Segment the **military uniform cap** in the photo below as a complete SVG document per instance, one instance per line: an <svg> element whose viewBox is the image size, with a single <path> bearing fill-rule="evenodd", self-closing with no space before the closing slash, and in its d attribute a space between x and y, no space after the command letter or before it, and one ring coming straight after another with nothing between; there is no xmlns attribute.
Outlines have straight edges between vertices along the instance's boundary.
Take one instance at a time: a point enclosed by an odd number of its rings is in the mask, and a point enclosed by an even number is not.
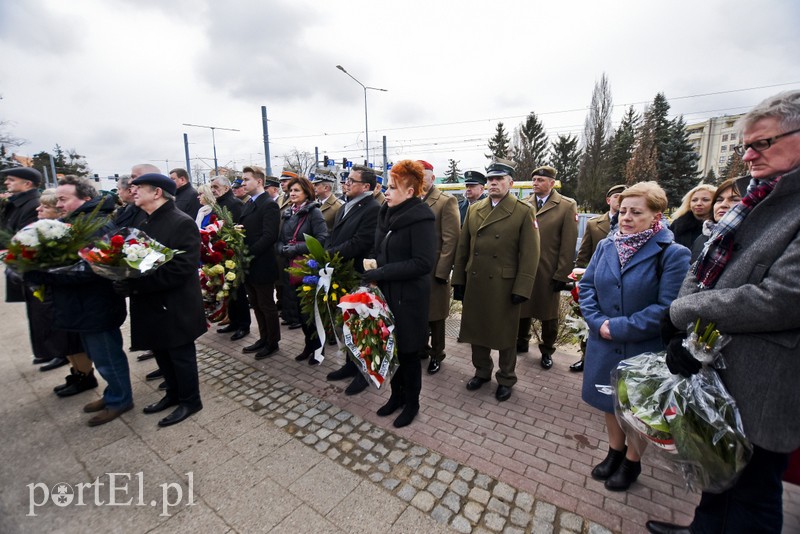
<svg viewBox="0 0 800 534"><path fill-rule="evenodd" d="M623 184L619 184L611 187L608 191L606 195L606 198L611 197L613 194L618 193L622 193L626 188L627 190L627 186Z"/></svg>
<svg viewBox="0 0 800 534"><path fill-rule="evenodd" d="M331 183L335 183L336 179L332 172L326 169L316 169L312 182L313 183L324 183L322 182Z"/></svg>
<svg viewBox="0 0 800 534"><path fill-rule="evenodd" d="M43 180L42 174L36 169L28 167L13 167L0 171L0 176L11 176L32 182L34 186L38 187Z"/></svg>
<svg viewBox="0 0 800 534"><path fill-rule="evenodd" d="M487 168L486 179L497 176L510 176L513 180L516 165L513 161L500 158L496 158Z"/></svg>
<svg viewBox="0 0 800 534"><path fill-rule="evenodd" d="M555 168L547 165L543 165L545 166L540 166L535 169L531 172L531 177L538 176L542 176L555 180L558 172Z"/></svg>
<svg viewBox="0 0 800 534"><path fill-rule="evenodd" d="M238 178L234 180L231 185L231 188L236 189L240 188L242 186L243 182L241 178Z"/></svg>
<svg viewBox="0 0 800 534"><path fill-rule="evenodd" d="M280 187L280 183L279 179L273 176L266 176L265 178L264 185L265 187L272 186L276 187Z"/></svg>
<svg viewBox="0 0 800 534"><path fill-rule="evenodd" d="M299 175L296 173L292 171L288 170L283 170L281 174L279 179L282 181L284 180L288 180L293 178L297 178Z"/></svg>
<svg viewBox="0 0 800 534"><path fill-rule="evenodd" d="M478 171L466 171L464 174L464 183L468 185L486 185L486 176Z"/></svg>

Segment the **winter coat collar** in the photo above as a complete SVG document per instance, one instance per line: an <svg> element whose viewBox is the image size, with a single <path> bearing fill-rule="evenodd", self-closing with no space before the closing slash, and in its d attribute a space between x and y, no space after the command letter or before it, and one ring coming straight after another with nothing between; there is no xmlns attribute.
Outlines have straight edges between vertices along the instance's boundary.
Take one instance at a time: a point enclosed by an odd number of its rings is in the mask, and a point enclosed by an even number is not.
<svg viewBox="0 0 800 534"><path fill-rule="evenodd" d="M519 200L510 192L492 209L491 198L487 196L484 200L478 201L476 209L478 214L482 218L481 228L499 221L508 217L512 214Z"/></svg>
<svg viewBox="0 0 800 534"><path fill-rule="evenodd" d="M13 195L7 200L11 203L17 208L29 201L40 197L40 193L39 190L34 188L24 192Z"/></svg>
<svg viewBox="0 0 800 534"><path fill-rule="evenodd" d="M381 217L387 230L395 230L426 220L434 220L435 216L428 206L419 198L412 197L399 205L391 208L386 204L381 207Z"/></svg>

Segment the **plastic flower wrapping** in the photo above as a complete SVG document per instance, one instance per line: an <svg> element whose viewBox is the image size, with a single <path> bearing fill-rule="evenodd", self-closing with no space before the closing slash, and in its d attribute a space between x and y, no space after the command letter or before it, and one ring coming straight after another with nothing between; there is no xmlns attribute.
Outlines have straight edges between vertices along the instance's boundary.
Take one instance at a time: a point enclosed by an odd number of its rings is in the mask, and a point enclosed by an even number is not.
<svg viewBox="0 0 800 534"><path fill-rule="evenodd" d="M244 281L244 271L248 261L247 249L244 243L244 229L234 224L229 212L226 208L222 208L211 215L209 224L200 230L201 244L201 266L199 272L205 312L208 320L215 323L226 316L230 299L235 297L235 291Z"/></svg>
<svg viewBox="0 0 800 534"><path fill-rule="evenodd" d="M586 270L582 268L574 268L568 277L569 279L575 281L570 292L571 296L570 305L570 315L565 318L572 334L578 338L580 342L585 343L589 335L589 330L588 325L583 317L580 307L579 300L579 283Z"/></svg>
<svg viewBox="0 0 800 534"><path fill-rule="evenodd" d="M374 384L378 389L395 374L398 366L394 329L394 317L381 291L376 287L361 287L352 293L342 297L339 307L343 310L343 327L345 343L353 360L368 382Z"/></svg>
<svg viewBox="0 0 800 534"><path fill-rule="evenodd" d="M80 260L79 251L91 241L93 236L107 220L92 213L79 215L71 224L51 219L44 219L36 221L19 230L8 242L8 247L3 256L4 263L18 273L39 270L48 270L73 265Z"/></svg>
<svg viewBox="0 0 800 534"><path fill-rule="evenodd" d="M332 255L326 251L320 242L312 236L304 233L304 239L309 251L291 266L286 269L290 274L303 280L295 289L299 299L300 309L308 319L308 324L315 327L315 332L321 343L321 348L316 351L315 358L318 362L323 361L322 350L327 338L336 336L335 327L342 324L342 315L337 307L340 302L359 282L359 278L353 267L353 260L344 261L338 253Z"/></svg>
<svg viewBox="0 0 800 534"><path fill-rule="evenodd" d="M86 247L79 252L80 257L86 261L97 275L113 280L121 280L140 277L150 274L181 252L172 250L151 238L144 232L135 228L123 228L114 233L106 235L92 246Z"/></svg>
<svg viewBox="0 0 800 534"><path fill-rule="evenodd" d="M752 446L745 436L735 400L729 394L712 364L723 366L719 353L727 340L710 326L700 335L698 322L683 344L704 365L700 372L688 378L672 374L665 363L666 353L647 353L622 361L611 375L616 417L640 455L649 444L676 470L682 474L690 490L718 493L732 486L752 455Z"/></svg>

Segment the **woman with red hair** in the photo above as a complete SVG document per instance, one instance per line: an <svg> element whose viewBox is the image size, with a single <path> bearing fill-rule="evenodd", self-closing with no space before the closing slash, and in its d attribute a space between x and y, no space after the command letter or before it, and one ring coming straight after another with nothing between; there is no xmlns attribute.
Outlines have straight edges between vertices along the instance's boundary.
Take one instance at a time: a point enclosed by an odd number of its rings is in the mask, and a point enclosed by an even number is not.
<svg viewBox="0 0 800 534"><path fill-rule="evenodd" d="M421 371L420 356L426 350L428 329L428 315L430 295L430 277L436 255L434 213L420 198L424 175L422 165L415 161L403 160L392 166L385 202L379 213L375 244L377 268L366 271L363 276L364 282L375 282L384 294L395 317L395 329L399 366L391 381L391 398L376 413L381 416L391 415L402 407L402 411L393 424L397 428L409 425L418 413L421 384Z"/></svg>

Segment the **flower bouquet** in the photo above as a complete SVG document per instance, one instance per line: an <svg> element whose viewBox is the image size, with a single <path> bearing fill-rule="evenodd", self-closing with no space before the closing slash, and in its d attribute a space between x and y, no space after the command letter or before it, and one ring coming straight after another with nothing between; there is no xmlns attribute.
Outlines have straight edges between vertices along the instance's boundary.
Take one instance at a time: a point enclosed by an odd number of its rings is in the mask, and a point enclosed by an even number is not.
<svg viewBox="0 0 800 534"><path fill-rule="evenodd" d="M304 240L310 252L286 269L291 275L301 279L301 283L296 288L302 313L308 318L308 324L315 326L321 345L314 355L318 362L323 361L322 350L328 336L336 336L335 327L342 324L342 315L337 308L337 304L358 284L359 278L353 267L352 260L344 261L339 253L332 255L324 249L320 242L312 236L304 234Z"/></svg>
<svg viewBox="0 0 800 534"><path fill-rule="evenodd" d="M135 228L122 228L116 232L105 236L94 244L81 250L78 255L90 265L93 272L102 277L112 280L122 280L144 276L152 272L181 252L172 250L146 235L143 231Z"/></svg>
<svg viewBox="0 0 800 534"><path fill-rule="evenodd" d="M566 317L571 333L575 335L580 341L582 349L584 348L589 335L589 330L588 325L583 317L580 307L579 300L579 283L585 271L583 268L575 268L567 277L575 282L570 292L572 297L570 303L570 315Z"/></svg>
<svg viewBox="0 0 800 534"><path fill-rule="evenodd" d="M202 265L199 272L205 312L209 321L215 322L224 318L227 312L229 299L235 297L235 290L244 282L244 270L248 259L244 242L244 230L234 224L229 211L224 207L217 214L212 214L208 225L200 230L201 240L201 257Z"/></svg>
<svg viewBox="0 0 800 534"><path fill-rule="evenodd" d="M380 389L384 382L390 380L398 366L394 331L394 318L382 293L377 287L361 287L354 292L342 297L339 306L343 311L343 327L345 343L355 363L366 379Z"/></svg>
<svg viewBox="0 0 800 534"><path fill-rule="evenodd" d="M19 273L37 270L51 270L71 266L80 260L79 252L92 239L92 235L100 229L105 222L104 218L80 215L70 224L58 220L44 219L36 221L19 230L10 240L3 258L5 264Z"/></svg>
<svg viewBox="0 0 800 534"><path fill-rule="evenodd" d="M643 454L645 444L653 444L678 471L682 473L689 488L716 493L723 491L732 485L752 455L752 446L745 437L735 401L726 390L717 372L708 364L718 358L721 348L726 341L711 325L700 335L698 321L694 330L684 342L684 346L696 357L706 363L699 373L688 378L672 374L666 366L665 353L647 353L622 361L612 373L612 384L617 384L613 391L617 418L634 446Z"/></svg>

